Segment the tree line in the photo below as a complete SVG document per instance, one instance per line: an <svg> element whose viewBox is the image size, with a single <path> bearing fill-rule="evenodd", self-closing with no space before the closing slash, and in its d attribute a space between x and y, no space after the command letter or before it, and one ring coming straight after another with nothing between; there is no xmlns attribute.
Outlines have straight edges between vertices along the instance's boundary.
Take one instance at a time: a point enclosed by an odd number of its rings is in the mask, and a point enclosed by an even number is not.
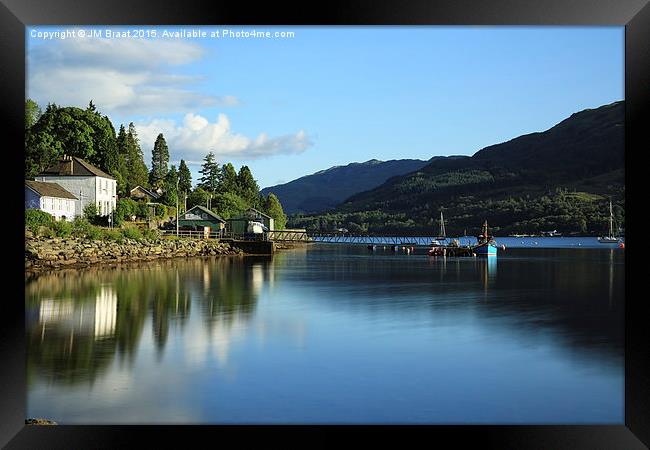
<svg viewBox="0 0 650 450"><path fill-rule="evenodd" d="M162 194L158 202L176 208L177 200L181 208L204 205L225 219L236 216L252 206L274 218L276 229L284 229L286 218L279 200L273 193L263 196L249 167L244 165L237 172L231 163L218 164L212 150L205 156L197 186L193 189L191 172L185 160L181 159L178 168L174 165L169 166L170 152L163 133L159 133L152 147L151 169L147 169L142 148L135 125L131 122L125 127L122 123L117 131L108 117L100 113L91 100L86 109L74 107L61 107L53 103L48 104L44 112L34 100L28 99L25 105L25 177L30 179L54 164L65 154L84 159L116 179L118 199L118 211L141 211L126 200L133 188L139 185Z"/></svg>

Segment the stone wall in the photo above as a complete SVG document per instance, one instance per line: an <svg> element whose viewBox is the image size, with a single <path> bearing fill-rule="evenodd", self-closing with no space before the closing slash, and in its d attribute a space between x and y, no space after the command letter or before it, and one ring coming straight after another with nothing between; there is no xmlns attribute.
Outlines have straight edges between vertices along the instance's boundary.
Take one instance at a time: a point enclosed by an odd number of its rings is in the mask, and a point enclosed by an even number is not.
<svg viewBox="0 0 650 450"><path fill-rule="evenodd" d="M213 239L209 240L180 238L175 240L162 239L137 241L132 239L125 239L121 242L106 240L93 240L74 238L36 238L26 231L25 242L25 265L27 270L73 266L84 266L98 263L139 261L163 258L224 255L243 255L242 251L230 244Z"/></svg>

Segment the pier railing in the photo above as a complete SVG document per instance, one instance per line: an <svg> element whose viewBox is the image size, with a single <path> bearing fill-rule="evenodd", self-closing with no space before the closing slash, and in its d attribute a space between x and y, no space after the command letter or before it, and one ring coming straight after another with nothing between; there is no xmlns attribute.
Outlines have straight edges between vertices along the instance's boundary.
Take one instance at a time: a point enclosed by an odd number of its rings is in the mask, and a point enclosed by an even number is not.
<svg viewBox="0 0 650 450"><path fill-rule="evenodd" d="M184 238L203 239L229 239L241 241L260 241L269 240L269 233L263 233L255 235L249 234L235 233L223 230L214 232L215 231L207 233L203 231L189 230L170 230L159 230L163 236L176 236Z"/></svg>
<svg viewBox="0 0 650 450"><path fill-rule="evenodd" d="M342 233L310 233L311 241L315 242L332 243L366 244L381 245L405 245L409 244L414 245L430 245L432 241L437 238L433 236L383 236L361 235Z"/></svg>
<svg viewBox="0 0 650 450"><path fill-rule="evenodd" d="M183 230L179 230L178 235L180 237L202 239L230 239L242 241L261 241L294 242L332 243L351 244L384 245L406 245L429 246L433 240L438 239L434 236L377 236L347 233L318 233L312 232L291 230L277 231L270 231L254 235L250 234L235 233L223 230L219 232L204 233L203 231ZM162 234L167 235L176 235L176 230L161 230ZM451 242L448 238L447 242Z"/></svg>

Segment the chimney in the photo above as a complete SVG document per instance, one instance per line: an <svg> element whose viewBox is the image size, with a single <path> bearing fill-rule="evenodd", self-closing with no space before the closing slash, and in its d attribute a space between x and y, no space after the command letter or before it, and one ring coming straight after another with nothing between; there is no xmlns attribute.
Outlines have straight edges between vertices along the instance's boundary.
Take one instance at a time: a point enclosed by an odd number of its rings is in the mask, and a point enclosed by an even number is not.
<svg viewBox="0 0 650 450"><path fill-rule="evenodd" d="M63 174L73 175L73 159L71 156L63 154L63 159L62 170Z"/></svg>

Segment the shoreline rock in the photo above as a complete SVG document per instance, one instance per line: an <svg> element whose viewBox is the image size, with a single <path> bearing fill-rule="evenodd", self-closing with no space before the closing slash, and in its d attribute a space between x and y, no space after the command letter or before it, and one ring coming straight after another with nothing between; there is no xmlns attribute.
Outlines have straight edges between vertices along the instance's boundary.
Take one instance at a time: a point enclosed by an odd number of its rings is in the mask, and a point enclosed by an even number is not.
<svg viewBox="0 0 650 450"><path fill-rule="evenodd" d="M93 240L77 238L38 238L26 233L25 240L25 270L34 271L67 267L86 267L93 264L138 261L147 261L157 259L166 259L180 257L235 255L244 256L243 251L219 240L191 239L166 239L144 240L125 239L121 241L99 240Z"/></svg>

